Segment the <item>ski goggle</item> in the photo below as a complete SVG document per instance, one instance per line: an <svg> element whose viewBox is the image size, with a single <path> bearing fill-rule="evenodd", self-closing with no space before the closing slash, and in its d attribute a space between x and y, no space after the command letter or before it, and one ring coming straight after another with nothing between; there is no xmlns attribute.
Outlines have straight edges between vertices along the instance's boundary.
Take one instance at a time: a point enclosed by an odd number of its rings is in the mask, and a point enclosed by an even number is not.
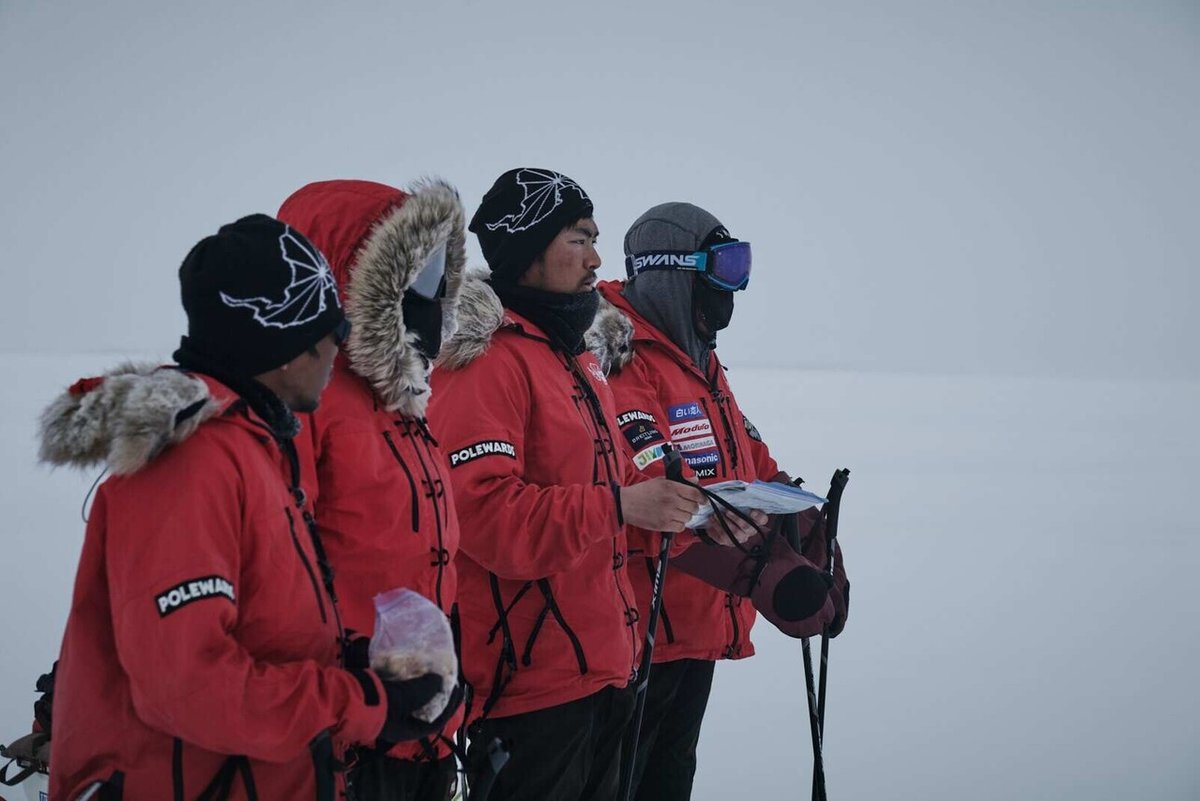
<svg viewBox="0 0 1200 801"><path fill-rule="evenodd" d="M433 249L428 255L420 271L408 290L427 300L435 300L444 296L445 286L446 244L445 241Z"/></svg>
<svg viewBox="0 0 1200 801"><path fill-rule="evenodd" d="M627 276L631 279L644 272L667 270L691 270L700 273L703 279L714 287L727 291L743 290L748 284L751 268L751 246L749 242L735 241L718 244L701 251L650 251L634 254L626 258Z"/></svg>

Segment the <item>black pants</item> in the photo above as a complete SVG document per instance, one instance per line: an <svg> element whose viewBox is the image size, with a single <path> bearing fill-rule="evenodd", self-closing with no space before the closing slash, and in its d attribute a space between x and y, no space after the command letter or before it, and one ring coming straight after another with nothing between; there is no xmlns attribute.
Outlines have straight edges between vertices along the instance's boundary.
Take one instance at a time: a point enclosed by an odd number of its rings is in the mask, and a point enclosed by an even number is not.
<svg viewBox="0 0 1200 801"><path fill-rule="evenodd" d="M508 717L481 720L472 727L470 764L475 765L481 756L480 751L495 737L509 744L510 760L497 776L488 801L615 801L618 795L622 745L633 709L633 689L609 687L582 699L541 710Z"/></svg>
<svg viewBox="0 0 1200 801"><path fill-rule="evenodd" d="M350 778L354 801L450 801L456 784L456 765L453 756L437 761L416 761L393 759L372 751L364 751L350 774Z"/></svg>
<svg viewBox="0 0 1200 801"><path fill-rule="evenodd" d="M637 801L686 801L690 798L697 764L696 751L700 730L711 688L715 663L711 661L680 660L655 664L651 668L637 757L635 761L634 796Z"/></svg>

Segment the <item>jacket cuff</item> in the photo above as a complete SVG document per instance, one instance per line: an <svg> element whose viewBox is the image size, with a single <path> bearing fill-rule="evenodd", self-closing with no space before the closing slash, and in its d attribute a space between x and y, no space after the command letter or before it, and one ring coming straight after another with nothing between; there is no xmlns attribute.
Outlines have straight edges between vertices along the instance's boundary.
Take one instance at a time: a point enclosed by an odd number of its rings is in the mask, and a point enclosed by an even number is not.
<svg viewBox="0 0 1200 801"><path fill-rule="evenodd" d="M387 703L381 680L374 672L366 670L354 670L352 671L340 671L352 685L344 721L339 733L342 738L356 744L373 744L381 732L386 719Z"/></svg>

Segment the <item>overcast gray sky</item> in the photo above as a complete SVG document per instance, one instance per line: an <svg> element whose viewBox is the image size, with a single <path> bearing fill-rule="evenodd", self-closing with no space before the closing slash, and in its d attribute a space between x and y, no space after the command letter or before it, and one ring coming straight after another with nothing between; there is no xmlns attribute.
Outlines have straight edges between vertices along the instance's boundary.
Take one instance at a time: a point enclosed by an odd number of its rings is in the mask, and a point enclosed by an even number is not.
<svg viewBox="0 0 1200 801"><path fill-rule="evenodd" d="M728 362L856 368L1198 377L1200 208L1200 5L1194 2L817 3L813 2L467 2L296 4L0 1L0 230L4 242L3 351L149 350L169 354L182 327L175 270L190 244L222 223L251 211L275 211L283 197L309 180L352 176L397 184L436 173L459 185L469 210L500 171L519 165L552 167L577 178L595 200L606 276L621 273L623 229L646 207L673 198L702 204L756 248L755 276L721 348Z"/></svg>

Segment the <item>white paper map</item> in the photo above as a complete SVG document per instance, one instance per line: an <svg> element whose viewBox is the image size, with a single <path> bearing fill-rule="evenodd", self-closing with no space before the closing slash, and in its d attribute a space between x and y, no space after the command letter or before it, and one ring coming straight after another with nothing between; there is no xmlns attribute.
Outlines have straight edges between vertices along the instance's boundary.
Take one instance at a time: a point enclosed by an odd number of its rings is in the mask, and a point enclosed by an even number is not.
<svg viewBox="0 0 1200 801"><path fill-rule="evenodd" d="M827 499L799 487L778 483L757 480L751 483L738 480L733 480L708 485L703 488L714 493L742 511L759 510L768 514L784 514L796 512L825 503ZM687 522L687 528L703 527L712 516L714 502L709 501Z"/></svg>

